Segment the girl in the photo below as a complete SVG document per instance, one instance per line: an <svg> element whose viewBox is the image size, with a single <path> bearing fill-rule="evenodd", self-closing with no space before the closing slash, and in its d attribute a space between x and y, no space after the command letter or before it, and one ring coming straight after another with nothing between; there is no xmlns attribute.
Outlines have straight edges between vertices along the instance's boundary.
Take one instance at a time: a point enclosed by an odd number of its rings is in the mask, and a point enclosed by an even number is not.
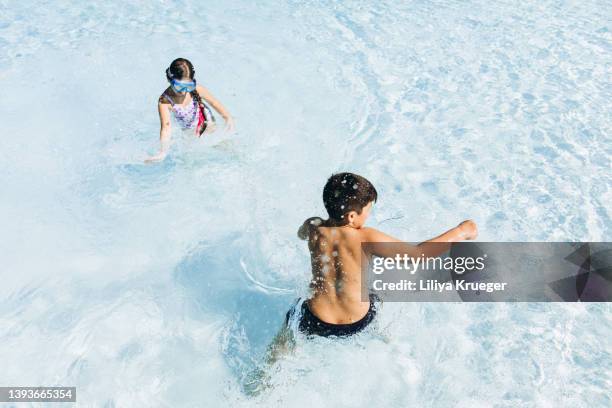
<svg viewBox="0 0 612 408"><path fill-rule="evenodd" d="M170 122L170 112L173 112L177 122L186 133L199 137L205 132L212 133L216 127L214 118L210 109L204 102L210 104L224 119L227 131L232 131L234 127L233 118L227 110L207 89L196 83L194 67L189 60L177 57L166 71L166 77L170 85L158 99L158 109L161 123L160 136L161 148L159 153L146 159L146 163L164 160L167 154L170 144L171 127Z"/></svg>

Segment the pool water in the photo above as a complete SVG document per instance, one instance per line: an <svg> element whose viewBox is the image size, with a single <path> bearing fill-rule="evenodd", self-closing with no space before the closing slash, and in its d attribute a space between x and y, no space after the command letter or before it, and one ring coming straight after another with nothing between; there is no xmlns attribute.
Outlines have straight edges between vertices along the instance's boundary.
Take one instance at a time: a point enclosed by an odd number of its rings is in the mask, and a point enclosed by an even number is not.
<svg viewBox="0 0 612 408"><path fill-rule="evenodd" d="M411 242L429 238L471 217L479 224L481 241L609 241L611 237L611 9L608 1L424 1L391 2L264 1L46 2L6 0L0 4L0 75L5 93L0 109L0 156L2 269L0 291L0 385L76 385L79 406L105 407L186 406L278 407L455 406L460 407L611 406L610 304L384 304L374 327L352 339L300 341L295 352L272 367L267 390L252 396L245 386L295 298L308 295L309 262L306 244L296 238L297 228L307 216L325 215L320 193L327 177L335 171L352 171L368 177L380 192L369 224ZM158 148L159 122L155 103L166 85L164 71L174 57L187 57L195 64L196 76L236 116L236 134L220 131L199 141L181 135L164 163L146 166L142 160Z"/></svg>

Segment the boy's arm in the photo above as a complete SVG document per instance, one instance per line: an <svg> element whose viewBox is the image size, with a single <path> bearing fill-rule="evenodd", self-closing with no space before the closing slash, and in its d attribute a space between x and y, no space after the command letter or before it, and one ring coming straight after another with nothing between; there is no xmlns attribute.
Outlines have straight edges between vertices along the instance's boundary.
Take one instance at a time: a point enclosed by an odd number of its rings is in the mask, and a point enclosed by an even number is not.
<svg viewBox="0 0 612 408"><path fill-rule="evenodd" d="M412 257L418 257L422 256L429 257L435 257L445 252L449 249L452 242L475 239L478 233L476 224L471 220L466 220L457 226L436 237L426 241L422 242L417 245L411 245L375 229L371 228L365 228L365 242L372 243L372 255L383 257L392 257L405 254ZM379 243L382 245L375 245Z"/></svg>

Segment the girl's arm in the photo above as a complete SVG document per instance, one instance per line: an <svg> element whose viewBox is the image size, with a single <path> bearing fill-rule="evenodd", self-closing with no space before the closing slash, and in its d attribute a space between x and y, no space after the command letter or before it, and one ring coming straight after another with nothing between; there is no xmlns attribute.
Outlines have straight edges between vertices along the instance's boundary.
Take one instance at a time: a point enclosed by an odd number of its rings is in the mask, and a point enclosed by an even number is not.
<svg viewBox="0 0 612 408"><path fill-rule="evenodd" d="M207 89L200 85L197 85L196 89L197 89L199 95L217 111L223 118L225 122L226 126L226 130L231 131L234 129L234 123L233 118L227 109L223 105L220 101L215 98Z"/></svg>
<svg viewBox="0 0 612 408"><path fill-rule="evenodd" d="M163 160L166 156L170 145L171 129L170 113L167 107L167 104L162 103L161 97L158 103L158 111L160 119L160 149L159 153L146 159L145 162L149 163Z"/></svg>

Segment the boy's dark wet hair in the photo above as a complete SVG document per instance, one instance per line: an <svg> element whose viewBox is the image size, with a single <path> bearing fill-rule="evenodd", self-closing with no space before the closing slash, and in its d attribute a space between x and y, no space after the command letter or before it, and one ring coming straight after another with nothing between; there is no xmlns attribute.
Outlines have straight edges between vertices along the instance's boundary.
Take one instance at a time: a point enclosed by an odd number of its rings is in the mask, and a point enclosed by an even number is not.
<svg viewBox="0 0 612 408"><path fill-rule="evenodd" d="M373 185L364 177L351 173L344 172L332 175L328 180L323 190L323 201L330 218L342 224L348 223L344 216L351 211L355 211L360 214L365 206L372 202L376 202L377 198L377 192Z"/></svg>

